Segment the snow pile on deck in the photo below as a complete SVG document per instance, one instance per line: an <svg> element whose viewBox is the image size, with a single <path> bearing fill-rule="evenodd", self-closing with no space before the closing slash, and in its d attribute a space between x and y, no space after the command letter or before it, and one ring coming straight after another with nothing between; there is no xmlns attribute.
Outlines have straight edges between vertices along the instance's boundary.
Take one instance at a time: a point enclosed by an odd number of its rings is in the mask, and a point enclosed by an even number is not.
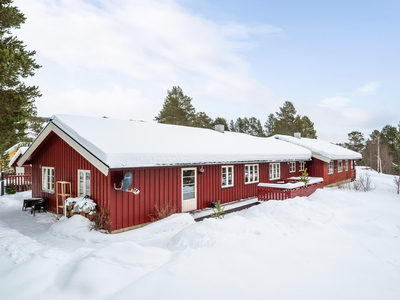
<svg viewBox="0 0 400 300"><path fill-rule="evenodd" d="M163 165L222 163L263 161L309 160L312 154L306 149L271 138L261 138L239 133L228 132L222 133L209 129L145 122L115 120L104 118L85 117L66 115L55 115L52 122L111 168L156 166Z"/></svg>
<svg viewBox="0 0 400 300"><path fill-rule="evenodd" d="M400 299L400 196L394 193L393 176L384 175L370 172L373 183L377 188L371 192L360 192L330 188L320 189L310 196L281 201L269 201L246 210L229 215L220 220L209 219L195 224L189 214L177 214L142 228L119 234L108 235L89 230L89 221L81 216L76 215L69 219L63 218L58 222L51 213L38 213L34 218L29 212L21 211L22 199L29 197L28 193L0 197L0 296L1 300L26 299L174 299L212 299L335 300L342 299L351 300ZM357 169L358 175L368 171Z"/></svg>
<svg viewBox="0 0 400 300"><path fill-rule="evenodd" d="M326 157L333 160L344 159L360 159L362 158L361 154L351 150L342 147L328 142L316 139L304 138L298 138L290 136L282 135L275 135L274 137L279 140L285 141L291 144L300 146L305 148L316 154Z"/></svg>
<svg viewBox="0 0 400 300"><path fill-rule="evenodd" d="M287 179L290 180L298 181L299 182L295 182L291 183L292 182L284 183L259 183L258 186L268 187L284 189L293 189L302 187L306 186L305 182L299 181L301 177L291 177ZM309 177L309 182L306 184L309 185L318 183L322 183L324 181L322 177Z"/></svg>

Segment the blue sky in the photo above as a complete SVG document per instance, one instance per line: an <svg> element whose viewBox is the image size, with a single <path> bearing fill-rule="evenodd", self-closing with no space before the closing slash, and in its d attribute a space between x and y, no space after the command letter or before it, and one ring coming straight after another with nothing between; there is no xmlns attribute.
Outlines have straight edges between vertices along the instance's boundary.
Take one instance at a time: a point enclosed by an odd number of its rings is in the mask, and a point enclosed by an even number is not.
<svg viewBox="0 0 400 300"><path fill-rule="evenodd" d="M399 61L400 1L206 1L202 0L162 1L153 0L141 1L113 0L95 1L73 0L15 0L16 4L28 18L26 24L16 34L32 49L37 51L37 60L43 67L28 82L39 86L44 97L37 99L38 115L47 116L62 113L129 119L141 119L151 121L160 110L168 89L177 84L190 96L197 111L204 111L212 118L219 116L229 119L255 116L264 123L269 113L274 113L286 101L292 101L299 114L309 116L314 123L319 138L335 142L347 141L347 133L356 130L368 135L373 129L380 129L387 124L397 126L400 120L400 65Z"/></svg>

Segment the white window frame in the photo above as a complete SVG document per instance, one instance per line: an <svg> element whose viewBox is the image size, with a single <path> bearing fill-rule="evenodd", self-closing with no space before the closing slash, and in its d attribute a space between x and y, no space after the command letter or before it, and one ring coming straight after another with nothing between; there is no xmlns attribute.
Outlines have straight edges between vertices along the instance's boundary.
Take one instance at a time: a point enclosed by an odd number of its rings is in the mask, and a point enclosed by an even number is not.
<svg viewBox="0 0 400 300"><path fill-rule="evenodd" d="M234 166L232 165L221 166L221 186L222 188L226 188L233 187L234 185ZM224 171L225 169L225 174L227 174L227 180L224 181ZM231 174L232 180L231 179L231 184L229 184L229 174ZM231 172L228 171L231 169Z"/></svg>
<svg viewBox="0 0 400 300"><path fill-rule="evenodd" d="M289 162L289 172L291 173L295 173L296 171L296 162Z"/></svg>
<svg viewBox="0 0 400 300"><path fill-rule="evenodd" d="M328 165L328 175L332 175L334 172L334 162L333 160L329 162Z"/></svg>
<svg viewBox="0 0 400 300"><path fill-rule="evenodd" d="M348 160L345 160L345 170L347 173L348 169Z"/></svg>
<svg viewBox="0 0 400 300"><path fill-rule="evenodd" d="M245 184L249 184L258 183L259 181L259 164L248 164L250 165L245 165L245 175L244 173L245 179Z"/></svg>
<svg viewBox="0 0 400 300"><path fill-rule="evenodd" d="M338 173L341 173L343 170L343 164L342 160L338 160L337 165L338 163Z"/></svg>
<svg viewBox="0 0 400 300"><path fill-rule="evenodd" d="M305 161L300 161L299 164L299 172L303 172L305 169Z"/></svg>
<svg viewBox="0 0 400 300"><path fill-rule="evenodd" d="M281 178L280 167L280 163L271 163L270 162L269 167L270 180L279 180Z"/></svg>
<svg viewBox="0 0 400 300"><path fill-rule="evenodd" d="M88 170L78 169L77 188L78 191L77 196L79 197L83 197L87 195L90 197L91 189L91 179L90 170ZM83 178L83 190L81 193L80 182L80 175L81 171L84 175ZM89 193L87 193L86 182L86 174L89 173Z"/></svg>
<svg viewBox="0 0 400 300"><path fill-rule="evenodd" d="M54 167L43 167L42 165L42 191L50 193L54 193L54 183L55 185L54 178Z"/></svg>
<svg viewBox="0 0 400 300"><path fill-rule="evenodd" d="M354 169L354 163L352 159L351 162L351 169Z"/></svg>

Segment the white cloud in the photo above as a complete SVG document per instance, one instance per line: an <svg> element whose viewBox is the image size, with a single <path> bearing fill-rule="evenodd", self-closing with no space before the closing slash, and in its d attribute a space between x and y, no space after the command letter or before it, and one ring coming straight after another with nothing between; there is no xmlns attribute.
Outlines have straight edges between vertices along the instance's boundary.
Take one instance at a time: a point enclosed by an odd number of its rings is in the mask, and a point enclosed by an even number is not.
<svg viewBox="0 0 400 300"><path fill-rule="evenodd" d="M338 97L334 97L322 100L318 105L318 106L332 108L339 108L344 107L348 105L350 101L348 98L337 96Z"/></svg>
<svg viewBox="0 0 400 300"><path fill-rule="evenodd" d="M101 1L101 7L96 7L82 0L55 1L39 0L16 0L16 4L26 15L27 21L18 34L30 48L36 50L38 59L43 66L41 72L49 77L64 76L66 83L78 89L90 99L93 94L88 87L98 86L98 90L106 91L107 86L121 86L122 90L139 89L150 104L146 110L156 106L160 109L167 89L179 84L190 97L224 103L244 103L260 107L276 109L282 100L269 89L250 76L248 63L243 59L239 52L254 46L254 36L274 36L283 30L267 25L253 26L235 23L219 23L194 14L184 8L176 1L148 0L144 1L108 0ZM65 87L58 92L67 94L56 98L65 98L69 93ZM49 96L43 91L43 99ZM49 69L59 72L50 74ZM115 99L113 103L118 104L119 99ZM109 88L108 93L114 90ZM192 95L187 90L193 91Z"/></svg>
<svg viewBox="0 0 400 300"><path fill-rule="evenodd" d="M128 88L126 89L119 86L108 87L105 89L100 88L94 92L89 92L88 90L73 86L69 86L64 90L60 91L45 87L44 91L49 97L37 99L38 110L51 112L48 117L54 114L70 114L88 116L104 116L120 119L151 120L154 118L156 110L152 104L142 94L140 90ZM56 101L49 99L58 99Z"/></svg>
<svg viewBox="0 0 400 300"><path fill-rule="evenodd" d="M378 82L370 82L356 89L356 94L359 95L370 95L376 93L376 92L381 86L382 85Z"/></svg>

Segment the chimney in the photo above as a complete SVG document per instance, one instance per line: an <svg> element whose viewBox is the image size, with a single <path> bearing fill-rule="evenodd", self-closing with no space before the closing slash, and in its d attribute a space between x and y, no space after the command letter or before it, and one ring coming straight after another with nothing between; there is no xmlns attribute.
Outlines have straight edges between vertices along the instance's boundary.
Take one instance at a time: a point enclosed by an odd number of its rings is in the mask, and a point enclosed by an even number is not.
<svg viewBox="0 0 400 300"><path fill-rule="evenodd" d="M299 138L300 140L301 136L301 133L299 132L295 132L294 135L295 138Z"/></svg>
<svg viewBox="0 0 400 300"><path fill-rule="evenodd" d="M220 124L216 124L214 128L214 130L219 132L224 133L224 125Z"/></svg>

